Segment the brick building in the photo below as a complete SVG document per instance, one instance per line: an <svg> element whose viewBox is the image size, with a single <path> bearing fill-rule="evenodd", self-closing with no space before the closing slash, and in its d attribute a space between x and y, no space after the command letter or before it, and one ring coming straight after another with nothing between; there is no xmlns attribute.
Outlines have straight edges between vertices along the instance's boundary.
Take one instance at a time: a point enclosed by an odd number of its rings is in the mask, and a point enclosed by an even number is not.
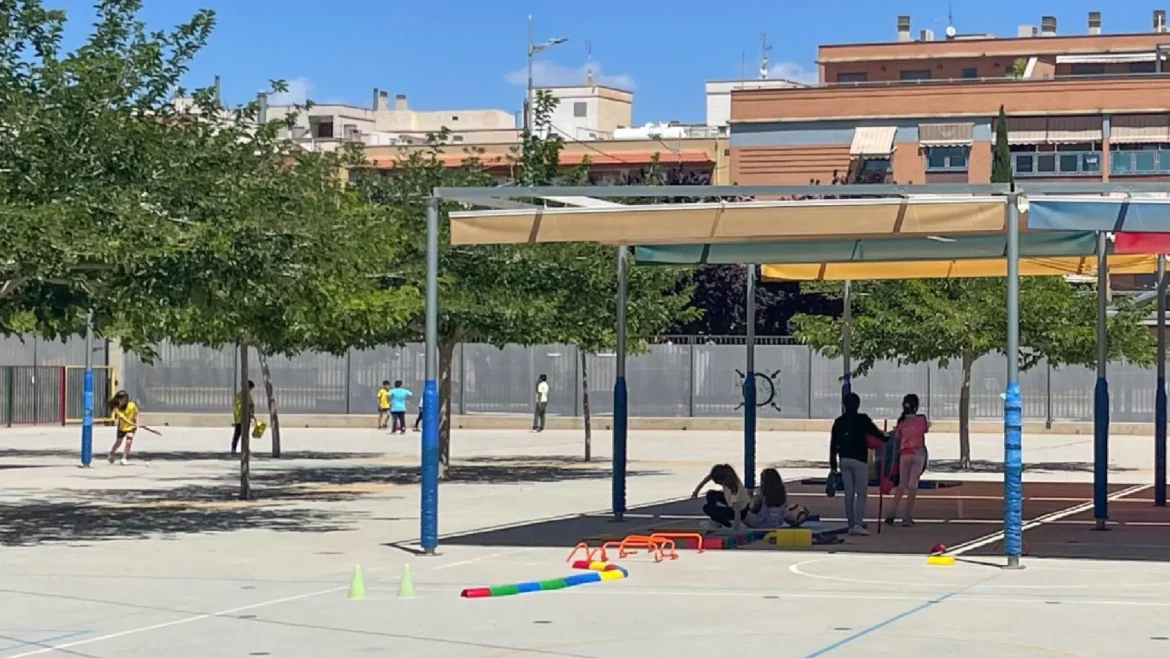
<svg viewBox="0 0 1170 658"><path fill-rule="evenodd" d="M804 184L817 179L827 184L836 174L850 179L915 184L934 182L989 183L996 116L1001 105L1006 109L1015 176L1046 181L1170 181L1170 40L1164 10L1155 10L1148 34L1102 34L1100 12L1090 12L1084 34L1059 35L1054 17L1043 17L1039 29L1022 25L1016 38L958 34L951 28L939 40L927 29L912 38L910 16L898 17L896 40L887 43L824 45L818 52L819 85L808 87L732 90L730 118L730 181L741 184Z"/></svg>

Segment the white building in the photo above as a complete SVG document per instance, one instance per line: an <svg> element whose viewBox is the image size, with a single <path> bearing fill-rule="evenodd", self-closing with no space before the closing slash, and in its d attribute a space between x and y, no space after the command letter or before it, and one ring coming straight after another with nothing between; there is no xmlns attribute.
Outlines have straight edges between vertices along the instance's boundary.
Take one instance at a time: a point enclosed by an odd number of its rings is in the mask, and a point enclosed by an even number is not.
<svg viewBox="0 0 1170 658"><path fill-rule="evenodd" d="M559 101L551 118L553 129L567 140L596 140L613 138L615 130L632 126L632 114L633 92L594 84L577 86L539 87L535 92L547 92Z"/></svg>
<svg viewBox="0 0 1170 658"><path fill-rule="evenodd" d="M801 83L783 79L754 79L752 80L738 80L708 81L705 86L706 104L706 126L726 129L730 118L731 94L732 90L749 89L770 89L808 86Z"/></svg>

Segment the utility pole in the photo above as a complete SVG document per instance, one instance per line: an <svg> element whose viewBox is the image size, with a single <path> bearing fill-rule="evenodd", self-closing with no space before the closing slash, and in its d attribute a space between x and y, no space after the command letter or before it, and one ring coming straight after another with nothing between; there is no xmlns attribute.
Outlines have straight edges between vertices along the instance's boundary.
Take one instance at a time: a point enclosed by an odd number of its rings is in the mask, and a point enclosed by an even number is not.
<svg viewBox="0 0 1170 658"><path fill-rule="evenodd" d="M565 38L552 38L540 44L533 44L533 22L532 15L528 15L527 36L527 77L526 94L524 106L524 131L526 135L531 133L532 127L534 78L533 69L534 56L554 46L569 41Z"/></svg>

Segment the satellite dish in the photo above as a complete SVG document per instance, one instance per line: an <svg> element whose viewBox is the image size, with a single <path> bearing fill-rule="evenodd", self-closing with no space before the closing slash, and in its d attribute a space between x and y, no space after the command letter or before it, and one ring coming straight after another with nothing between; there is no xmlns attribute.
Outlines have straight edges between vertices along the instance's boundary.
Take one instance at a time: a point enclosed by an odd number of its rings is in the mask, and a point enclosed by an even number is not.
<svg viewBox="0 0 1170 658"><path fill-rule="evenodd" d="M952 25L948 25L945 30L945 33L948 38L953 38L956 36L957 32L956 28Z"/></svg>

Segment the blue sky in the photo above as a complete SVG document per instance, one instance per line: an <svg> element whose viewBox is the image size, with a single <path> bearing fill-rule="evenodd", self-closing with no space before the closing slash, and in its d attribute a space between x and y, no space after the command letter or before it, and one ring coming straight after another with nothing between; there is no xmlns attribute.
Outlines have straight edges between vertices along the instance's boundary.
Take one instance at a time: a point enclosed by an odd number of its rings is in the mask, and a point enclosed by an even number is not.
<svg viewBox="0 0 1170 658"><path fill-rule="evenodd" d="M927 27L940 36L947 23L948 3L943 0L839 0L835 2L758 0L645 2L603 0L564 2L515 0L145 0L144 17L153 28L181 22L199 8L215 9L219 22L209 44L192 65L187 85L208 84L219 73L228 102L242 102L275 77L290 81L294 97L369 105L373 87L406 94L417 109L499 108L518 111L523 99L526 17L533 14L537 41L556 36L571 40L538 57L537 83L564 84L583 80L586 58L585 41L591 41L594 65L601 80L633 87L635 122L675 120L701 123L704 111L703 82L709 79L738 79L745 54L749 77L757 73L761 30L767 33L774 77L815 78L814 61L818 44L892 40L898 14L911 14L914 32ZM1015 35L1017 24L1039 25L1041 15L1055 14L1061 34L1085 33L1087 11L1102 10L1104 32L1149 32L1151 11L1170 3L1109 2L1094 0L954 0L954 21L960 32L993 32L1001 36ZM92 22L92 0L46 0L47 5L66 9L73 18L69 33L71 42L82 38Z"/></svg>

